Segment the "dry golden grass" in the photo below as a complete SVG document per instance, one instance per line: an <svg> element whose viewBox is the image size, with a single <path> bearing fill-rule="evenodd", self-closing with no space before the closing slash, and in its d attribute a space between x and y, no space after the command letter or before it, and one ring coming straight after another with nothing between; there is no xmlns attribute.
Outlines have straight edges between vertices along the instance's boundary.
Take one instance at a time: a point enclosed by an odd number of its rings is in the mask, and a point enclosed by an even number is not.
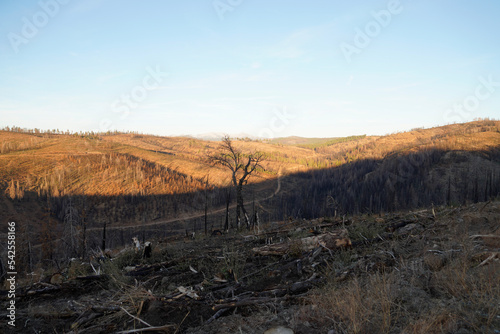
<svg viewBox="0 0 500 334"><path fill-rule="evenodd" d="M333 280L310 298L313 307L311 311L302 315L303 321L313 321L323 328L335 327L348 333L388 333L392 327L392 324L396 322L401 312L391 292L395 279L395 275L383 273L377 273L365 279L354 279L343 285Z"/></svg>
<svg viewBox="0 0 500 334"><path fill-rule="evenodd" d="M463 209L464 213L447 209L437 213L436 221L426 225L425 231L416 235L383 243L379 246L356 250L356 257L351 253L339 254L332 260L337 269L327 272L328 283L313 294L298 313L299 320L314 323L316 327L334 329L341 333L453 333L459 331L466 333L492 333L500 324L500 264L497 260L482 266L478 255L485 249L496 250L483 240L470 239L471 235L496 229L500 206L495 201L488 210L480 211L473 206ZM370 258L374 254L391 254L396 256L394 267L376 271L364 271L366 263L359 267L359 260ZM339 279L338 273L345 270L352 274L345 279Z"/></svg>
<svg viewBox="0 0 500 334"><path fill-rule="evenodd" d="M5 190L13 182L20 187L20 192L27 190L59 196L65 194L109 195L150 193L151 194L172 193L173 191L155 179L157 175L142 171L143 175L129 171L138 169L135 161L140 159L199 180L205 179L209 175L211 184L221 186L229 185L229 174L224 168L211 166L206 157L216 151L219 143L183 137L165 137L131 134L104 135L100 139L74 135L39 135L23 133L0 131L0 184ZM314 149L256 141L235 141L235 146L246 152L260 151L266 153L265 172L260 172L252 176L249 181L254 184L277 177L278 173L285 174L316 168L336 166L349 162L369 158L382 158L395 152L401 153L429 148L439 148L451 150L483 150L500 146L500 121L482 121L401 133L379 137L368 137ZM135 158L128 165L119 161L131 156ZM186 191L179 188L174 191Z"/></svg>

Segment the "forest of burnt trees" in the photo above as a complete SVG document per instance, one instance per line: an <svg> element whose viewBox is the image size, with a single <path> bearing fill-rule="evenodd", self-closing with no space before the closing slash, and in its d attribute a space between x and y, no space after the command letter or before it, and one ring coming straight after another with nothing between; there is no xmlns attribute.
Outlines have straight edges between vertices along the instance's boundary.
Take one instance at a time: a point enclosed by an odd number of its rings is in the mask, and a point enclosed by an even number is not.
<svg viewBox="0 0 500 334"><path fill-rule="evenodd" d="M114 177L119 179L123 173L128 173L122 180L130 182L133 192L126 194L113 193L108 190L108 195L97 194L91 195L67 195L57 191L58 196L54 196L50 189L37 195L46 202L45 209L56 219L62 222L67 214L69 205L75 208L80 224L84 223L89 227L100 227L105 224L120 223L135 223L138 227L142 223L155 221L159 219L180 217L202 210L206 204L207 198L210 202L210 207L221 207L226 203L227 189L207 184L205 180L200 180L148 161L142 160L130 155L113 155L103 159L105 163L97 162L101 167L92 166L92 169L108 178ZM123 169L120 173L120 163ZM101 174L99 168L105 171Z"/></svg>
<svg viewBox="0 0 500 334"><path fill-rule="evenodd" d="M481 149L471 149L476 146L480 146L482 134L500 134L499 122L487 119L449 127L444 131L435 131L432 136L424 136L415 141L401 140L395 144L381 145L374 141L341 150L333 150L333 147L320 147L323 153L331 151L330 158L337 167L311 170L288 176L292 180L282 182L285 186L283 192L271 201L276 211L270 219L278 220L284 217L295 217L306 218L363 213L379 213L428 207L435 205L461 205L489 200L500 195L500 147L493 145L487 145ZM287 189L287 184L302 185ZM417 129L415 133L426 132L422 129Z"/></svg>
<svg viewBox="0 0 500 334"><path fill-rule="evenodd" d="M309 218L323 216L364 213L378 213L427 207L434 205L460 205L468 203L486 201L500 194L500 149L478 152L456 151L447 151L436 148L404 155L396 155L380 160L370 159L360 160L334 168L304 172L294 176L304 186L285 190L274 202L275 207L281 209L277 216L287 216Z"/></svg>
<svg viewBox="0 0 500 334"><path fill-rule="evenodd" d="M65 254L78 255L85 253L86 249L98 247L116 247L128 242L132 234L141 233L143 238L168 236L175 225L170 223L153 229L146 229L141 225L166 219L176 220L176 227L187 230L203 230L203 219L199 214L204 211L210 213L217 209L226 208L227 201L236 197L232 189L210 185L206 179L197 179L152 162L124 153L84 154L65 155L63 165L54 161L46 173L32 174L14 179L6 184L5 194L18 212L32 211L40 223L23 227L24 255L20 253L21 262L30 263L31 245L41 245L41 251L37 256L50 260L62 245L67 248ZM467 203L486 201L500 195L500 148L493 146L486 150L470 150L474 143L459 141L456 133L448 132L411 144L402 142L388 150L374 142L350 145L329 155L328 168L316 169L281 177L281 189L276 195L255 205L249 205L249 215L253 220L257 211L262 222L282 221L288 217L305 218L363 213L380 213L402 210L410 210L438 205L462 205ZM474 133L500 133L498 123L469 124L457 130L469 140L475 141ZM244 195L246 200L261 199L269 196L276 188L276 179L270 179L260 187L269 190L265 193L256 191L258 185L247 185ZM221 228L225 213L221 210L209 218L210 228ZM107 231L107 245L101 243L110 224L115 226L130 225L135 228L125 231ZM74 229L79 239L76 243L68 241L68 228ZM231 224L235 227L236 213L232 208L229 213ZM79 180L79 188L73 187L76 178L86 178ZM14 161L21 165L26 158L19 158ZM322 151L327 152L333 148L321 146ZM197 219L188 219L194 213L199 215ZM63 243L54 241L65 239Z"/></svg>
<svg viewBox="0 0 500 334"><path fill-rule="evenodd" d="M263 222L280 221L287 217L300 218L308 218L363 213L381 213L402 210L410 210L438 205L458 205L486 201L500 195L500 149L487 151L475 152L429 149L408 154L394 154L384 159L370 159L360 160L337 167L289 175L282 178L282 192L260 204L266 209L258 212ZM182 222L182 216L195 212L201 212L207 204L211 209L224 207L228 196L236 198L231 189L212 187L205 189L201 188L201 179L200 186L197 191L169 195L165 194L104 196L72 196L70 201L69 196L47 197L51 215L59 221L64 221L70 204L75 207L78 213L80 230L83 223L88 227L100 227L113 222L136 222L136 231L141 230L141 223L149 222L161 219L178 217ZM129 235L122 232L118 236L116 231L109 234L109 238L120 238L111 244L116 246L128 241ZM223 212L209 218L210 225L218 228L222 221ZM202 218L193 221L185 228L203 230ZM164 237L171 232L170 226L162 229ZM229 214L234 227L235 213L233 208ZM251 189L247 189L246 198L252 199ZM254 217L254 207L250 206L251 210L250 215ZM93 240L100 240L101 232L97 232L98 237ZM188 176L178 175L180 178ZM154 236L148 232L147 236Z"/></svg>
<svg viewBox="0 0 500 334"><path fill-rule="evenodd" d="M209 191L215 205L220 205L226 200L219 195L220 189L201 180L149 161L144 160L128 154L106 154L104 155L66 155L64 164L59 164L40 175L28 175L8 182L5 194L16 202L41 203L55 217L62 221L67 207L68 199L72 197L72 204L90 221L109 222L124 222L149 221L162 217L175 216L181 213L203 208L205 190ZM77 181L86 186L74 188ZM21 186L18 179L23 179Z"/></svg>

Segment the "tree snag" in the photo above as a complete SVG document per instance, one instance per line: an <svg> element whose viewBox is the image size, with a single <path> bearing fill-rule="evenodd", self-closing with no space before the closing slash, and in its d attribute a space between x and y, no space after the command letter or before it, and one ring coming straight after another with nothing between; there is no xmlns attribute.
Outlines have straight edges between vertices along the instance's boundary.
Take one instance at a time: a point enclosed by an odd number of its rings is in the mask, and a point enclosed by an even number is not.
<svg viewBox="0 0 500 334"><path fill-rule="evenodd" d="M243 154L240 149L235 148L232 141L227 135L222 138L222 142L219 146L218 150L219 152L212 155L209 158L212 163L216 165L220 165L230 170L232 174L231 178L233 187L235 187L237 204L236 208L238 229L241 227L241 212L243 215L247 228L250 228L250 221L246 210L244 206L243 195L243 186L246 185L249 177L258 167L263 168L261 164L264 158L264 152L256 152L248 154Z"/></svg>

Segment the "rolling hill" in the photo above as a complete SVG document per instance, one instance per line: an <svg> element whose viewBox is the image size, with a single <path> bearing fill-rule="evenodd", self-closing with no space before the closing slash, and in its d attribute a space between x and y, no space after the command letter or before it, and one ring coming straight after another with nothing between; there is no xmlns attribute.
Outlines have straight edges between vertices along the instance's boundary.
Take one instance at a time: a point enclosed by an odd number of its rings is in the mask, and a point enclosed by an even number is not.
<svg viewBox="0 0 500 334"><path fill-rule="evenodd" d="M229 189L229 173L220 167L211 166L207 157L218 149L218 142L182 137L164 137L131 133L89 134L63 134L15 129L15 131L0 131L0 216L5 217L4 224L9 220L22 221L33 234L34 243L39 243L43 231L52 238L63 235L69 208L77 213L77 221L94 234L93 239L100 240L99 232L105 224L111 236L107 244L121 244L132 234L167 235L176 231L201 229L205 204L208 208L210 228L218 228L222 222ZM437 205L457 205L488 200L500 193L500 121L483 120L428 129L420 129L383 136L355 136L346 138L304 139L291 138L277 141L237 140L234 144L244 152L260 151L266 153L265 170L258 170L250 179L245 192L247 207L258 212L263 221L280 220L284 217L308 218L369 212L384 212Z"/></svg>

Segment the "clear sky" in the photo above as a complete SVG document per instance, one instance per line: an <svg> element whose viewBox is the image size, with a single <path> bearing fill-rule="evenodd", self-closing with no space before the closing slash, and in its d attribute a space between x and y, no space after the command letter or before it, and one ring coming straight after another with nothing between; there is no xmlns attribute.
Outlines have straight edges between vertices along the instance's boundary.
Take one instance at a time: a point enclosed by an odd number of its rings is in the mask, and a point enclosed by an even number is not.
<svg viewBox="0 0 500 334"><path fill-rule="evenodd" d="M500 1L431 0L351 1L329 0L156 0L142 1L120 0L1 0L0 5L0 127L15 125L21 127L78 131L117 129L164 135L199 134L213 132L279 137L293 135L316 137L381 134L472 120L477 117L500 118Z"/></svg>

